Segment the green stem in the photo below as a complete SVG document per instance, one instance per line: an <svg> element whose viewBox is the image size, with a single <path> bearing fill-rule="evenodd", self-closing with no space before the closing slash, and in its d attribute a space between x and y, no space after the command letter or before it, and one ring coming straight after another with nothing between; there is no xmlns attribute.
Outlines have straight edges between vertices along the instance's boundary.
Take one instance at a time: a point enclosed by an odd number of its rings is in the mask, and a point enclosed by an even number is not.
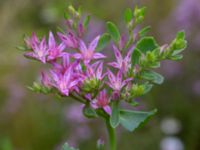
<svg viewBox="0 0 200 150"><path fill-rule="evenodd" d="M84 103L85 105L86 101L84 99L73 94L70 94L70 98L71 97L76 100L80 102L80 103Z"/></svg>
<svg viewBox="0 0 200 150"><path fill-rule="evenodd" d="M110 118L106 119L106 124L108 132L109 140L109 150L117 150L116 136L115 129L111 127L109 119Z"/></svg>

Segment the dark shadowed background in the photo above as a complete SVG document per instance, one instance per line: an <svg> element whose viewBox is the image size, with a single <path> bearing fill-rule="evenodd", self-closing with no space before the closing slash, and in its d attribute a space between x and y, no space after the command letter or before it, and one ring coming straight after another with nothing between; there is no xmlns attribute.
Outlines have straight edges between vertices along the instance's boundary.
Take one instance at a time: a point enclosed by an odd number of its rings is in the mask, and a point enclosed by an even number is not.
<svg viewBox="0 0 200 150"><path fill-rule="evenodd" d="M68 99L59 99L51 95L47 96L40 94L33 93L26 88L29 85L38 77L41 67L39 63L25 59L22 52L15 48L23 43L23 35L26 34L30 35L33 30L39 35L48 34L49 29L55 32L57 26L63 26L63 12L67 9L67 5L71 3L76 6L82 6L83 11L93 15L90 33L92 36L97 34L97 31L103 32L105 26L104 21L111 20L120 26L122 33L124 25L122 17L123 11L128 7L134 8L135 4L148 6L145 23L145 25L150 25L152 29L150 34L156 37L157 41L161 44L169 43L175 36L176 32L182 29L186 31L188 43L188 47L181 62L173 62L167 61L163 62L159 72L163 74L166 80L163 85L155 86L151 93L141 98L141 103L143 110L150 110L154 108L158 108L158 114L142 129L138 129L131 134L119 127L118 140L119 150L200 150L200 0L105 0L76 0L72 1L60 0L0 0L0 150L59 150L62 143L68 141L71 145L78 146L83 150L94 150L95 144L99 137L106 139L106 135L104 125L99 120L92 121L85 118L81 115L80 105ZM112 54L112 49L105 52Z"/></svg>

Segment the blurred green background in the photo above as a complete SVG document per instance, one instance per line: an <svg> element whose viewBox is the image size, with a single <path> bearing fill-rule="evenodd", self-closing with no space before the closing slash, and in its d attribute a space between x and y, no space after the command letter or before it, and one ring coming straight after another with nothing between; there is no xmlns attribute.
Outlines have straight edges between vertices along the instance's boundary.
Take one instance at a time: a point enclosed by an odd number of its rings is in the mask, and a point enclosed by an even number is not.
<svg viewBox="0 0 200 150"><path fill-rule="evenodd" d="M123 29L122 15L125 8L129 7L133 8L135 4L148 6L145 23L143 24L152 26L151 35L155 36L160 44L164 44L171 41L178 30L186 30L187 39L189 43L187 49L184 53L184 59L180 62L174 62L164 61L159 71L164 75L166 79L163 85L154 87L151 93L146 96L141 98L142 107L146 110L158 108L158 114L142 129L138 129L134 132L130 133L120 128L118 139L119 150L200 150L200 55L200 0L134 0L76 0L72 1L60 0L0 0L0 150L59 150L63 142L68 141L71 145L78 146L83 150L94 150L96 142L100 137L106 140L106 135L104 125L98 120L92 121L82 118L80 110L80 105L68 99L59 99L51 95L46 96L30 92L26 87L36 80L41 68L39 63L27 60L23 57L23 53L14 47L23 44L23 34L30 34L33 30L40 35L47 34L49 30L55 31L58 26L63 26L63 12L67 9L67 5L71 3L76 6L81 6L85 12L94 15L93 19L101 25L94 24L94 33L96 28L103 29L104 27L103 21L111 20L120 26L123 33Z"/></svg>

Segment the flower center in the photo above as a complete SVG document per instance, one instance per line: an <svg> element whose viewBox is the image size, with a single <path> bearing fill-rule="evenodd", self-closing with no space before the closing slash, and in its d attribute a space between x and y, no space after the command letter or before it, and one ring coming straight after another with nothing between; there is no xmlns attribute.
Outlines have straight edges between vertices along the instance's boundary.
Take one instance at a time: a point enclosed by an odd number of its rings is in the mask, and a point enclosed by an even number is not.
<svg viewBox="0 0 200 150"><path fill-rule="evenodd" d="M92 58L93 54L93 52L91 51L86 51L88 52L84 53L84 59L86 60L90 60Z"/></svg>

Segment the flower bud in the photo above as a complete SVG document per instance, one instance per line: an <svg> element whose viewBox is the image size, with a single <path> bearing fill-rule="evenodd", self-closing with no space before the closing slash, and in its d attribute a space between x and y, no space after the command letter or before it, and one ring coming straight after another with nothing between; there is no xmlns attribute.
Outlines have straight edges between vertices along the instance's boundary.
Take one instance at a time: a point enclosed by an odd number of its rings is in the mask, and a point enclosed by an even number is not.
<svg viewBox="0 0 200 150"><path fill-rule="evenodd" d="M100 81L96 78L91 78L93 79L86 79L83 84L82 90L88 93L92 92L99 89L100 85Z"/></svg>

